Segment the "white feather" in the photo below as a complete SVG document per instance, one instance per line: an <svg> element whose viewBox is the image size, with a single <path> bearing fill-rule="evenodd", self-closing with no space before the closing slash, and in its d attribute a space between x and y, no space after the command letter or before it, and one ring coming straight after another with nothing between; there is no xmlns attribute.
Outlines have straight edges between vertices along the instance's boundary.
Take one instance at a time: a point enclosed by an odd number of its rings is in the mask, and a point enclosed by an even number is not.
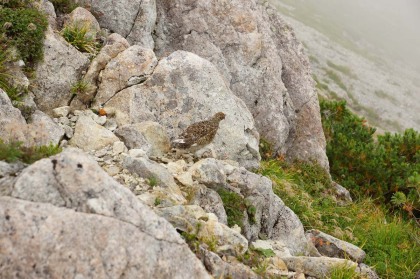
<svg viewBox="0 0 420 279"><path fill-rule="evenodd" d="M185 140L183 139L177 139L173 140L173 143L185 143Z"/></svg>

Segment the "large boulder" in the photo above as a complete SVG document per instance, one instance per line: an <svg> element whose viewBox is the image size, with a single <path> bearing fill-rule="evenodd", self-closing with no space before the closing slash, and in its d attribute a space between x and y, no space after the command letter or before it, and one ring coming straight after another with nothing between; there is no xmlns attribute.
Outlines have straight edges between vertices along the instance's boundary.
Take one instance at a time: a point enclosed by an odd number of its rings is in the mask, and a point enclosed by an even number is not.
<svg viewBox="0 0 420 279"><path fill-rule="evenodd" d="M46 34L44 45L44 60L38 64L35 70L36 78L33 85L33 92L35 95L35 101L39 109L48 114L52 114L52 110L55 108L68 105L72 97L71 90L72 85L76 83L82 76L82 72L86 70L90 62L88 57L78 51L74 47L69 44L60 36L49 29Z"/></svg>
<svg viewBox="0 0 420 279"><path fill-rule="evenodd" d="M292 30L266 2L254 0L234 0L222 4L216 1L199 0L195 1L157 1L157 22L155 30L155 49L157 57L163 57L176 50L182 50L192 52L210 61L216 66L231 90L245 102L255 119L256 126L261 136L273 144L277 153L286 154L289 159L315 160L328 170L328 162L325 152L325 140L321 125L318 101L307 58L304 54L302 45L298 42Z"/></svg>
<svg viewBox="0 0 420 279"><path fill-rule="evenodd" d="M246 167L257 167L260 159L258 148L259 136L254 126L253 118L242 100L233 95L214 65L208 61L188 52L177 51L159 62L150 78L141 84L132 86L119 92L105 106L106 111L114 111L117 121L121 125L146 121L154 121L159 123L167 129L170 138L175 138L190 124L207 119L219 112L224 112L227 116L221 123L212 145L208 147L217 158L234 160Z"/></svg>
<svg viewBox="0 0 420 279"><path fill-rule="evenodd" d="M0 278L7 278L210 278L202 264L178 236L178 241L172 241L168 239L159 239L154 235L141 230L133 224L113 218L92 214L88 214L43 203L35 203L7 197L0 197L0 264ZM73 167L73 172L78 172L77 168ZM149 212L153 216L157 217L153 212ZM174 228L170 230L175 234Z"/></svg>
<svg viewBox="0 0 420 279"><path fill-rule="evenodd" d="M105 0L101 1L89 0L82 0L81 2L89 9L98 20L101 27L106 28L114 32L119 34L128 39L130 43L140 45L147 48L154 49L154 42L151 34L155 25L156 17L156 5L155 0L129 0L117 1Z"/></svg>

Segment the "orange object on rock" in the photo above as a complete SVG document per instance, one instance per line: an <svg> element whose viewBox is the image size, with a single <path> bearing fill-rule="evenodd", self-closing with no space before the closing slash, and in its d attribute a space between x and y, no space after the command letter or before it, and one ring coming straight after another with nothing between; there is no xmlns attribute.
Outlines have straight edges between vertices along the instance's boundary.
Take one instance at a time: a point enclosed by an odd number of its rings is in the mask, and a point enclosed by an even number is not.
<svg viewBox="0 0 420 279"><path fill-rule="evenodd" d="M100 108L98 112L99 115L102 116L106 116L107 114L107 113L104 108Z"/></svg>

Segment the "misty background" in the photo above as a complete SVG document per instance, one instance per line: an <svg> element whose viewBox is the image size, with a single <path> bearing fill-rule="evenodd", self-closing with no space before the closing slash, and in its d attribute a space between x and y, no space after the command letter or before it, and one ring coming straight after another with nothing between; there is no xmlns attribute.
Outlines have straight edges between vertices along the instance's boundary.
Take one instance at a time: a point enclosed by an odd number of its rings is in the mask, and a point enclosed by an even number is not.
<svg viewBox="0 0 420 279"><path fill-rule="evenodd" d="M318 87L323 89L325 95L347 100L350 106L359 114L366 117L373 125L381 128L386 131L400 131L410 127L420 130L420 76L420 0L271 0L270 1L293 27L298 38L303 43L310 58L314 74L314 79L318 81Z"/></svg>

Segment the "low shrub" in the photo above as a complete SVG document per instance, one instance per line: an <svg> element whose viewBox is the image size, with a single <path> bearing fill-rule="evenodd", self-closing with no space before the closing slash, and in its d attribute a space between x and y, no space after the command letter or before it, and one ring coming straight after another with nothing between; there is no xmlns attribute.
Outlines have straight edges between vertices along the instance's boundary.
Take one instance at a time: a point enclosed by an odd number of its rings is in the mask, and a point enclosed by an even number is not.
<svg viewBox="0 0 420 279"><path fill-rule="evenodd" d="M420 179L415 179L420 169L420 134L412 129L408 129L402 134L385 133L374 138L375 129L368 126L366 120L355 115L346 108L346 103L322 100L321 105L322 122L327 142L327 155L329 159L331 175L336 181L351 191L353 195L368 195L389 205L393 195L398 192L403 193L411 201L411 213L420 208ZM410 206L406 201L406 210Z"/></svg>
<svg viewBox="0 0 420 279"><path fill-rule="evenodd" d="M48 24L45 15L36 9L26 8L13 9L9 8L2 8L0 11L0 23L1 33L4 34L8 47L15 46L19 52L19 55L22 60L30 66L43 58L43 42Z"/></svg>

